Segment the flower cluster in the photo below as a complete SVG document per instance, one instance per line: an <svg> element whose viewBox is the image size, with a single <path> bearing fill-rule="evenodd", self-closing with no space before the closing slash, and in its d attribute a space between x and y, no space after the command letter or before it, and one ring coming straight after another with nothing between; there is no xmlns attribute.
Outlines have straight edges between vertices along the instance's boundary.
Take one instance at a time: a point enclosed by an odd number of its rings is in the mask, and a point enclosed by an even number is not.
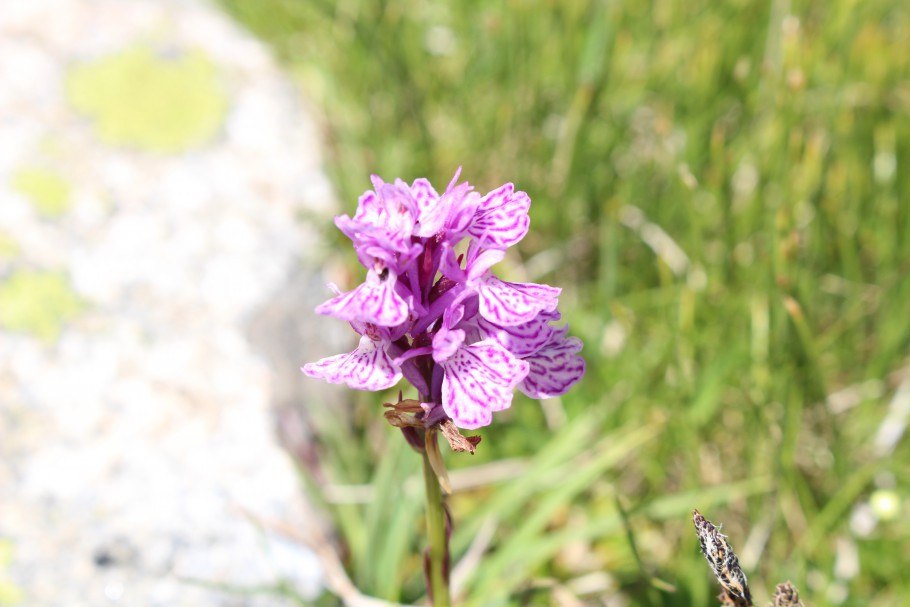
<svg viewBox="0 0 910 607"><path fill-rule="evenodd" d="M361 195L355 216L338 216L334 223L353 242L359 261L368 269L365 282L347 294L330 285L337 296L316 308L316 312L348 321L361 338L355 351L330 357L302 367L306 375L370 392L390 388L404 376L419 392L425 410L424 421L428 424L450 418L460 428L473 429L490 424L493 412L510 407L514 387L535 399L562 395L584 375L585 363L579 355L581 340L567 336L568 326L555 327L550 324L561 317L557 309L558 288L540 284L506 282L496 277L490 270L528 232L530 197L509 183L481 197L468 183L457 184L460 169L441 196L426 179L416 179L410 186L398 178L393 184L372 176L374 189ZM455 248L465 239L468 244L460 255Z"/></svg>

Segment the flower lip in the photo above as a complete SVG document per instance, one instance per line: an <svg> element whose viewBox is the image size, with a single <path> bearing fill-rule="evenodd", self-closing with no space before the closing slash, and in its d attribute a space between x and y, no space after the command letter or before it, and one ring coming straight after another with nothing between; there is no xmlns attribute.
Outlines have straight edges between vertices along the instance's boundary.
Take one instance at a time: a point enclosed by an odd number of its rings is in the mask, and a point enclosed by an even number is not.
<svg viewBox="0 0 910 607"><path fill-rule="evenodd" d="M331 383L343 383L354 389L374 391L386 389L398 383L402 376L401 369L396 365L381 344L364 335L355 350L349 353L332 356L313 363L306 364L301 370L310 377L323 379Z"/></svg>
<svg viewBox="0 0 910 607"><path fill-rule="evenodd" d="M482 341L470 345L458 347L448 359L441 363L444 373L442 385L442 403L446 412L460 428L474 429L491 423L493 412L508 408L511 404L513 390L528 373L529 364L514 357L500 345L491 341Z"/></svg>
<svg viewBox="0 0 910 607"><path fill-rule="evenodd" d="M397 276L385 268L380 274L373 270L368 272L366 281L352 291L339 295L315 308L317 313L349 321L361 321L387 327L399 325L407 320L409 313L409 306L396 290Z"/></svg>

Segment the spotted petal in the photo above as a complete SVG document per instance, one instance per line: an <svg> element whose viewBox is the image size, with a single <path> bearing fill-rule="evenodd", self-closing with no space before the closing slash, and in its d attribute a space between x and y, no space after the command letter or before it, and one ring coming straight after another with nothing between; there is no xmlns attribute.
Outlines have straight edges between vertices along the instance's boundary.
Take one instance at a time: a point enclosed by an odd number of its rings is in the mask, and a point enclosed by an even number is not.
<svg viewBox="0 0 910 607"><path fill-rule="evenodd" d="M442 362L452 357L465 340L466 334L464 330L456 329L450 330L442 326L433 338L432 345L434 359L437 363Z"/></svg>
<svg viewBox="0 0 910 607"><path fill-rule="evenodd" d="M555 330L546 345L533 355L524 359L529 363L529 372L518 388L530 397L540 399L554 397L564 394L581 379L585 371L585 360L577 354L582 350L582 341L575 337L566 337L568 326Z"/></svg>
<svg viewBox="0 0 910 607"><path fill-rule="evenodd" d="M353 219L355 222L374 226L381 225L384 208L381 200L377 194L373 191L368 190L361 195L358 200L358 206Z"/></svg>
<svg viewBox="0 0 910 607"><path fill-rule="evenodd" d="M502 327L513 326L532 321L542 311L552 311L556 309L561 288L531 283L511 283L503 281L489 273L477 281L480 314L487 320Z"/></svg>
<svg viewBox="0 0 910 607"><path fill-rule="evenodd" d="M549 326L549 322L559 320L560 316L559 311L545 312L540 313L531 321L518 325L503 327L490 322L480 316L474 318L482 339L490 339L498 343L518 358L524 358L532 355L546 345L555 329Z"/></svg>
<svg viewBox="0 0 910 607"><path fill-rule="evenodd" d="M529 196L523 191L514 192L513 183L508 183L482 197L468 232L477 239L481 247L504 249L518 243L527 233L530 223L528 212L531 204Z"/></svg>
<svg viewBox="0 0 910 607"><path fill-rule="evenodd" d="M352 352L325 358L317 362L306 364L301 370L310 377L323 379L331 383L343 383L354 389L373 391L383 390L393 386L403 377L400 368L394 364L392 357L382 348L382 342L373 341L367 336L362 336L358 347Z"/></svg>
<svg viewBox="0 0 910 607"><path fill-rule="evenodd" d="M415 180L409 189L416 206L417 214L417 223L414 229L414 235L425 238L435 235L443 229L451 205L445 196L440 197L428 180L421 178Z"/></svg>
<svg viewBox="0 0 910 607"><path fill-rule="evenodd" d="M529 364L516 358L501 346L493 341L482 341L458 348L453 355L441 364L444 370L442 386L442 404L447 415L461 428L473 429L491 424L493 412L505 409L511 405L513 388L528 374Z"/></svg>
<svg viewBox="0 0 910 607"><path fill-rule="evenodd" d="M361 321L385 327L393 327L407 321L409 311L407 303L395 290L397 278L393 272L387 271L380 274L370 270L365 282L352 291L340 295L322 304L315 309L318 314L327 315L349 321Z"/></svg>

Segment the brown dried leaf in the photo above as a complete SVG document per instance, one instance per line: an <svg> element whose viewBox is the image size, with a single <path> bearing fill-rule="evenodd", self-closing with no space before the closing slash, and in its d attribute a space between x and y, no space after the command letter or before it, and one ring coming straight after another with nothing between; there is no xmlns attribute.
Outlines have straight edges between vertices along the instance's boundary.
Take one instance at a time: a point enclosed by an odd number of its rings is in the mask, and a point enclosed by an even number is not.
<svg viewBox="0 0 910 607"><path fill-rule="evenodd" d="M471 454L475 454L476 446L481 440L481 436L463 436L455 425L451 420L446 420L438 425L453 451L458 452L463 452L467 451Z"/></svg>
<svg viewBox="0 0 910 607"><path fill-rule="evenodd" d="M416 413L424 411L420 401L412 399L407 399L401 400L401 395L399 395L399 401L396 403L384 403L382 407L393 409L397 411L411 413Z"/></svg>
<svg viewBox="0 0 910 607"><path fill-rule="evenodd" d="M398 428L417 427L423 428L423 424L411 414L407 413L403 413L395 410L384 411L384 416L391 425Z"/></svg>

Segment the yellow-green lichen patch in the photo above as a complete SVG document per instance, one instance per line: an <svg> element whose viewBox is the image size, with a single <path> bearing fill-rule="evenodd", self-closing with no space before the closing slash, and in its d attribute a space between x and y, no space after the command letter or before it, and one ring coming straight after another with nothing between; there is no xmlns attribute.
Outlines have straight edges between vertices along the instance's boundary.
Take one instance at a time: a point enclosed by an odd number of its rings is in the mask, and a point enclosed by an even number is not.
<svg viewBox="0 0 910 607"><path fill-rule="evenodd" d="M84 307L82 302L72 290L61 273L21 270L13 274L0 284L0 329L29 334L46 341L52 341L57 338L64 324L79 314Z"/></svg>
<svg viewBox="0 0 910 607"><path fill-rule="evenodd" d="M23 598L21 589L7 577L6 572L12 562L13 556L13 543L6 539L0 537L0 607L6 607L20 604Z"/></svg>
<svg viewBox="0 0 910 607"><path fill-rule="evenodd" d="M205 142L213 137L222 124L228 105L227 99L218 81L218 75L212 62L201 52L193 52L174 57L157 56L149 47L135 46L127 50L72 69L68 77L67 94L73 106L93 119L100 138L110 144L132 146L159 152L176 152Z"/></svg>
<svg viewBox="0 0 910 607"><path fill-rule="evenodd" d="M12 188L27 198L35 207L42 216L51 218L61 216L70 206L71 185L65 178L54 172L40 168L24 168L13 174L11 182Z"/></svg>
<svg viewBox="0 0 910 607"><path fill-rule="evenodd" d="M9 235L3 232L0 232L0 261L3 261L11 259L17 256L20 250L18 242Z"/></svg>

